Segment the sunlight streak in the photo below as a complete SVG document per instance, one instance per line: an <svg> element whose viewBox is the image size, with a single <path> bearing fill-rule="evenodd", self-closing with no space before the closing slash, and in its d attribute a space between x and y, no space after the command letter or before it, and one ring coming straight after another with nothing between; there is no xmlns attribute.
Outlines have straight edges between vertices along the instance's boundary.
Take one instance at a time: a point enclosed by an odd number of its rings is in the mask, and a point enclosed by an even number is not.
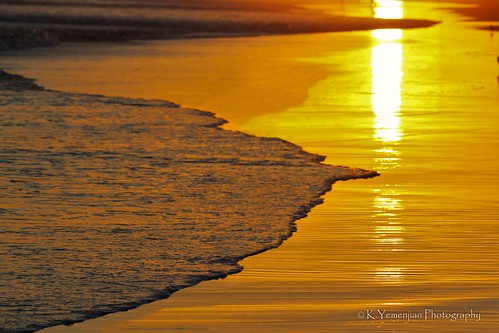
<svg viewBox="0 0 499 333"><path fill-rule="evenodd" d="M402 69L403 51L401 43L382 43L373 47L371 64L372 68L372 106L375 117L374 121L375 139L382 142L396 142L401 140L402 136L402 132L400 128L401 87L401 83L403 75Z"/></svg>
<svg viewBox="0 0 499 333"><path fill-rule="evenodd" d="M371 53L371 104L374 115L373 124L373 137L376 142L380 143L380 147L374 150L378 156L374 160L377 170L384 170L395 169L400 167L401 156L397 146L403 138L401 111L402 99L403 59L404 55L401 41L403 34L402 29L381 29L372 31L372 36L374 45ZM399 214L405 207L395 186L383 186L374 190L373 217L374 226L372 240L378 247L379 251L388 252L398 252L404 250L406 229ZM394 266L391 265L387 267L381 264L374 273L376 281L381 284L398 284L405 280L405 268L393 262ZM375 18L394 19L403 17L402 1L390 0L380 1L374 3L373 13Z"/></svg>
<svg viewBox="0 0 499 333"><path fill-rule="evenodd" d="M402 1L398 0L378 0L374 2L374 6L373 10L375 18L392 19L399 19L403 17L403 12Z"/></svg>

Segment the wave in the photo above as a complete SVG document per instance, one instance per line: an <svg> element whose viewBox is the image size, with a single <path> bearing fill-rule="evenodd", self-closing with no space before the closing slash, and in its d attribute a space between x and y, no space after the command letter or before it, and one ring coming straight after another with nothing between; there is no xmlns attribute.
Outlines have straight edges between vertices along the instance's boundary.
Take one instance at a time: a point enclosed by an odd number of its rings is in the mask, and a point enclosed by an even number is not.
<svg viewBox="0 0 499 333"><path fill-rule="evenodd" d="M206 112L182 108L170 102L74 94L46 90L25 78L0 71L0 172L2 176L1 239L2 283L0 287L0 332L32 332L46 327L77 322L114 312L127 310L158 299L166 298L174 292L205 280L225 277L242 269L238 262L243 258L280 245L295 229L295 221L307 215L311 208L322 202L321 196L338 180L375 177L377 172L321 164L323 157L307 153L297 146L279 139L254 137L243 133L223 130L218 127L226 121Z"/></svg>

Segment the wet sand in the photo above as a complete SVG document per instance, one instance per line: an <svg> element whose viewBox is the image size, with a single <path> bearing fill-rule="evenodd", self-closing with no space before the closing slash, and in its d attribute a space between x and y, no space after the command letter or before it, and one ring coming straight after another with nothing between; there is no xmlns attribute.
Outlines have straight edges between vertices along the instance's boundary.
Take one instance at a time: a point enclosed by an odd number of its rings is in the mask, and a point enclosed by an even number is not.
<svg viewBox="0 0 499 333"><path fill-rule="evenodd" d="M455 3L463 4L464 6L457 8L452 8L451 10L463 16L468 20L473 21L477 21L495 23L499 22L498 5L497 1L493 0L456 0ZM499 27L495 25L497 30Z"/></svg>
<svg viewBox="0 0 499 333"><path fill-rule="evenodd" d="M355 332L419 332L433 330L441 332L495 332L499 326L499 273L497 268L499 241L496 230L499 212L498 144L497 37L455 21L455 17L439 12L430 12L446 20L441 26L423 31L404 31L401 38L384 41L369 33L352 33L296 38L304 45L330 45L330 52L320 48L316 56L295 57L282 62L305 67L314 64L316 76L309 79L310 87L291 103L281 102L282 110L242 118L234 126L246 132L284 138L301 145L310 151L327 155L329 163L351 165L380 170L383 176L375 180L337 184L321 206L298 224L298 232L279 248L242 261L245 271L222 281L207 282L175 294L168 300L72 327L54 328L46 332L145 332L149 331L214 332L307 332L322 331ZM21 73L35 73L48 86L57 81L68 89L108 92L118 87L125 94L126 80L117 85L116 80L106 83L104 72L97 85L78 80L80 72L91 64L84 59L72 62L80 71L63 70L63 77L55 78L44 55L30 63L23 59ZM386 310L393 313L442 313L473 313L482 315L466 321L441 318L387 320L366 318L368 310ZM181 103L192 105L201 104L223 116L224 107L203 98L213 93L200 82ZM248 47L258 54L276 40L263 38L251 43L244 40L231 42L230 47ZM161 97L176 93L174 88L152 84L149 93ZM231 90L213 100L225 100L227 109L243 97L230 99ZM239 104L246 111L259 108L261 100ZM227 48L223 40L210 45L217 55ZM265 73L257 55L251 72ZM186 81L180 70L162 69L168 75L178 74L179 81ZM198 75L207 87L213 74L209 72ZM244 80L246 88L260 82L257 77ZM390 56L390 61L381 61L377 56L379 50ZM161 81L154 76L142 79L152 83ZM378 69L384 73L380 80Z"/></svg>

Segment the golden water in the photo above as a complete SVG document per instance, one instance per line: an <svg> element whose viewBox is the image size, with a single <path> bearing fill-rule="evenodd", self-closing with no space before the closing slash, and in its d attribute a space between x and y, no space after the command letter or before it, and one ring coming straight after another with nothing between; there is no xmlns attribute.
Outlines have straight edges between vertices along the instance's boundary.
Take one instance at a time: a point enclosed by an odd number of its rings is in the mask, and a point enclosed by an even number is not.
<svg viewBox="0 0 499 333"><path fill-rule="evenodd" d="M42 85L63 90L125 96L169 99L182 104L213 111L232 122L227 127L256 135L279 137L303 146L305 150L326 155L328 163L375 169L383 174L377 179L336 184L323 205L298 224L299 231L280 248L242 261L245 271L224 281L209 282L177 294L170 299L122 316L123 322L104 321L91 331L145 331L160 328L184 331L297 332L329 331L348 332L380 331L420 332L432 329L439 332L496 332L499 325L499 236L497 229L499 218L499 113L497 56L499 45L499 36L473 29L473 24L460 22L456 17L424 3L409 4L398 1L379 1L373 13L380 17L399 17L420 10L426 17L442 19L444 23L428 29L341 33L314 35L142 43L107 46L68 46L27 56L13 65L19 73L39 78ZM480 318L450 320L431 316L430 309L437 313L480 313ZM424 319L382 319L377 310L395 313L428 314Z"/></svg>

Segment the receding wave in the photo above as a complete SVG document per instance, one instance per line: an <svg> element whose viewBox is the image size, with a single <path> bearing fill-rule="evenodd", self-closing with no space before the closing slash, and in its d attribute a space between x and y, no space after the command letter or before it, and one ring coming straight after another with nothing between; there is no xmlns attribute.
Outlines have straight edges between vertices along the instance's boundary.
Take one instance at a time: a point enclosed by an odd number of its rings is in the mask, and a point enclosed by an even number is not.
<svg viewBox="0 0 499 333"><path fill-rule="evenodd" d="M207 279L219 278L241 270L238 261L242 258L277 246L293 232L295 221L307 214L336 180L377 176L375 172L321 164L322 157L304 152L301 148L279 139L255 137L218 128L224 121L206 112L182 108L167 102L72 94L44 90L29 80L0 71L0 189L2 193L0 259L2 263L2 283L0 287L0 332L31 332L45 327L76 322L108 313L130 309L151 301L167 297L173 292Z"/></svg>
<svg viewBox="0 0 499 333"><path fill-rule="evenodd" d="M285 5L259 2L223 1L213 2L193 0L180 3L172 0L152 1L71 1L27 0L23 1L3 0L0 4L0 50L36 46L53 45L63 42L94 41L116 41L138 39L221 36L324 32L381 28L404 28L430 26L436 22L424 20L386 20L370 18L357 18L328 15L318 12Z"/></svg>

